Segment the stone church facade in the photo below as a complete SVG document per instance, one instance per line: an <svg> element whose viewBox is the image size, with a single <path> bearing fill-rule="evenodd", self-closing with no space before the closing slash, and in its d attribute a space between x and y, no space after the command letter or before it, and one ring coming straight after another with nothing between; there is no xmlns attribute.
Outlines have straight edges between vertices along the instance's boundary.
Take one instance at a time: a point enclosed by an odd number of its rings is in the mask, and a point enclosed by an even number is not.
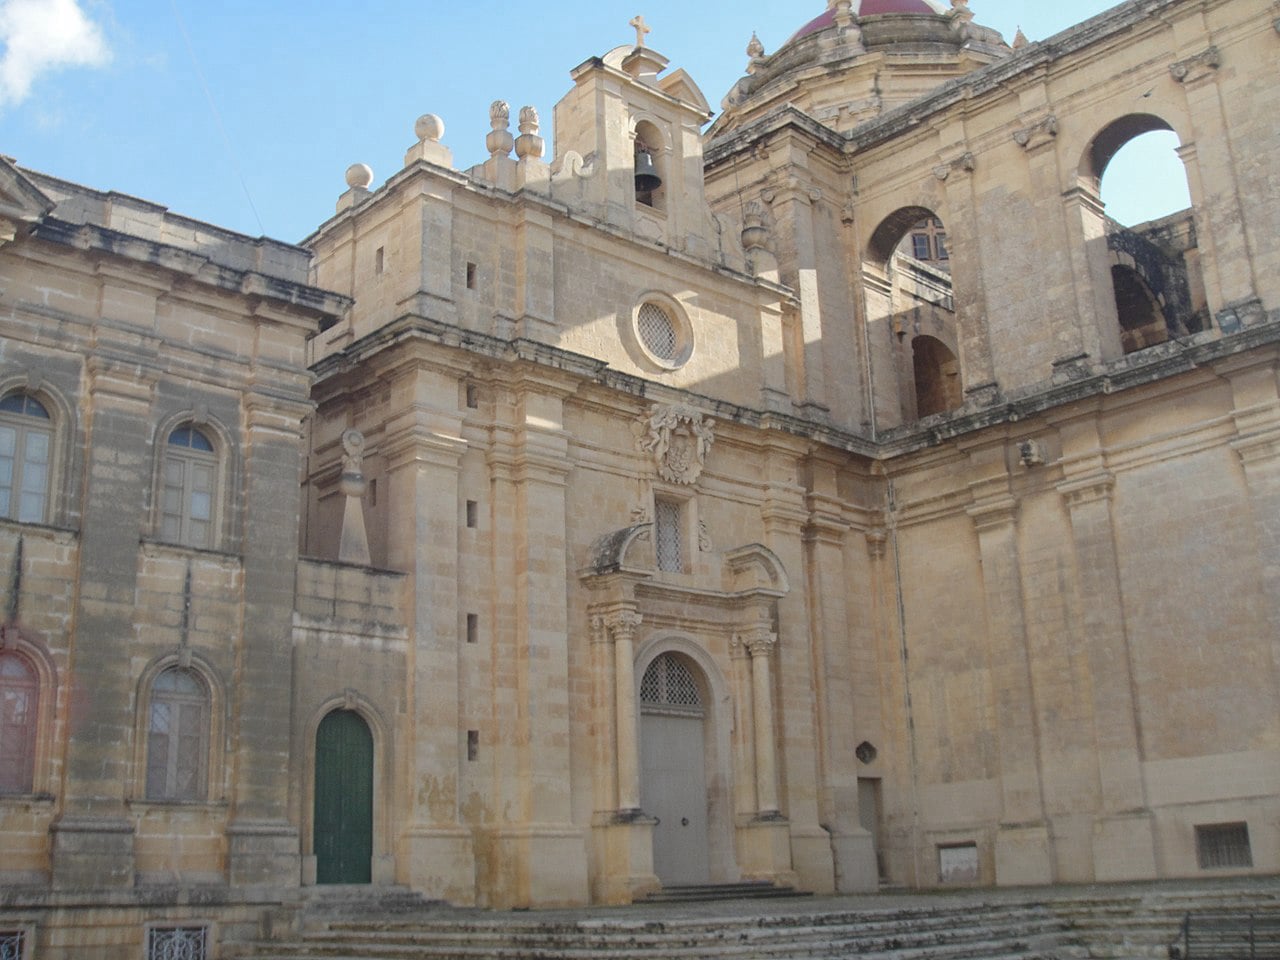
<svg viewBox="0 0 1280 960"><path fill-rule="evenodd" d="M1280 123L1273 108L1280 6L1253 0L1134 0L1040 44L1006 43L957 0L837 0L772 55L753 40L747 73L714 113L690 75L638 40L581 63L555 113L555 157L547 157L537 112L494 103L487 162L457 170L439 118L420 117L402 169L377 188L357 164L332 216L298 247L239 236L121 194L103 193L0 161L0 579L5 584L0 664L0 943L13 957L161 957L165 944L223 945L264 933L312 888L355 883L494 908L630 902L665 885L760 880L824 893L955 884L1039 884L1272 872L1280 869L1280 373ZM1098 184L1117 150L1152 129L1176 133L1193 209L1131 229L1106 218ZM909 236L924 223L933 257L916 259Z"/></svg>

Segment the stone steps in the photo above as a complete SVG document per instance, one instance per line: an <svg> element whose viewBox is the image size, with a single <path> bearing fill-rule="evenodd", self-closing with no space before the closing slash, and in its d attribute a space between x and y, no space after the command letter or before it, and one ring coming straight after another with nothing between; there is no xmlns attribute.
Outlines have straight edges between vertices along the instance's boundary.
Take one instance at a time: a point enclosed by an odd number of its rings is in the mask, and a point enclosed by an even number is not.
<svg viewBox="0 0 1280 960"><path fill-rule="evenodd" d="M622 908L504 913L442 907L401 894L392 898L395 909L379 910L371 903L346 914L332 908L347 901L331 893L307 905L302 934L286 940L256 943L234 952L247 960L625 960L843 960L854 957L876 960L1163 960L1186 911L1280 913L1280 878L1256 878L1238 883L1138 885L871 896L861 898L704 900L708 890L691 890L687 900ZM745 893L769 892L753 883Z"/></svg>
<svg viewBox="0 0 1280 960"><path fill-rule="evenodd" d="M776 885L766 881L745 881L736 883L673 885L665 886L659 891L648 895L643 901L650 904L657 903L706 902L751 899L762 899L809 896L790 885Z"/></svg>
<svg viewBox="0 0 1280 960"><path fill-rule="evenodd" d="M1060 935L1060 925L1043 909L1017 911L919 911L666 921L662 920L570 923L514 921L510 918L373 922L339 922L287 944L258 944L250 955L257 960L408 960L462 958L595 960L603 957L654 960L661 958L749 958L753 960L836 960L852 956L892 958L896 960L1023 960L1041 956L1036 945Z"/></svg>

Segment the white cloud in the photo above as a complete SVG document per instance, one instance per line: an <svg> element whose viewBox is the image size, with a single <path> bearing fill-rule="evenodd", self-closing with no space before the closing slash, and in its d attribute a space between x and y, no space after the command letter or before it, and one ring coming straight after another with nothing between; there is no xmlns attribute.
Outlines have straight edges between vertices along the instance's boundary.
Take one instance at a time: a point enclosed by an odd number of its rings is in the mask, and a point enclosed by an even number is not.
<svg viewBox="0 0 1280 960"><path fill-rule="evenodd" d="M19 103L27 97L34 81L40 74L57 68L77 66L102 66L110 60L110 51L98 26L85 15L77 0L0 0L0 42L4 46L0 56L0 106Z"/></svg>

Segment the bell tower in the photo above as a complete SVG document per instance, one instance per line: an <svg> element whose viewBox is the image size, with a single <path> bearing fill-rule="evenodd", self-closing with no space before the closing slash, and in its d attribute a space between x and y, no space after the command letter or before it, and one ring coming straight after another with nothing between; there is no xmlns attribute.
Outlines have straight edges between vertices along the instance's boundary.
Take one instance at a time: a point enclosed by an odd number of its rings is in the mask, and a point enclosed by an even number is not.
<svg viewBox="0 0 1280 960"><path fill-rule="evenodd" d="M557 166L561 171L580 169L584 178L581 199L597 216L642 238L700 255L712 249L710 216L706 206L702 170L702 129L711 117L710 106L684 69L666 73L669 60L644 42L650 30L641 16L629 23L636 31L636 44L617 47L601 57L593 57L570 72L575 86L557 105L554 113Z"/></svg>

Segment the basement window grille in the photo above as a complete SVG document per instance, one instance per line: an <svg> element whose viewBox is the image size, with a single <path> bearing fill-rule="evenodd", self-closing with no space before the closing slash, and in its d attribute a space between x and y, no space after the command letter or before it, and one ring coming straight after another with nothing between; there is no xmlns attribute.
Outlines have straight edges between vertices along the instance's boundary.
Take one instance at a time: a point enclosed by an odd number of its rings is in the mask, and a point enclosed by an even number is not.
<svg viewBox="0 0 1280 960"><path fill-rule="evenodd" d="M204 926L186 926L184 927L155 927L148 930L146 960L208 960L208 928Z"/></svg>
<svg viewBox="0 0 1280 960"><path fill-rule="evenodd" d="M1196 825L1195 830L1198 861L1200 869L1247 868L1253 866L1247 823L1231 823L1211 825Z"/></svg>
<svg viewBox="0 0 1280 960"><path fill-rule="evenodd" d="M24 950L26 941L25 931L12 929L6 930L0 928L0 960L24 960L25 954Z"/></svg>

